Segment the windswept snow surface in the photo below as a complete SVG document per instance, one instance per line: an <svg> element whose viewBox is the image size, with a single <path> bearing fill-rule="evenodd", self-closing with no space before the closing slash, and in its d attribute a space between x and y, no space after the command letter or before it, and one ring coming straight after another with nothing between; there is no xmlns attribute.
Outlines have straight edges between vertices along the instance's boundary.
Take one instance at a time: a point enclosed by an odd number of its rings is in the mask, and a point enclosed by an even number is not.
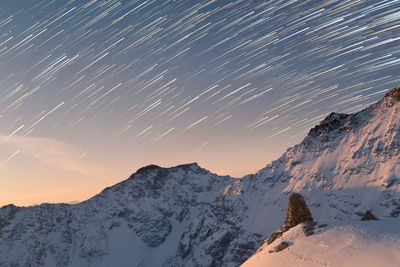
<svg viewBox="0 0 400 267"><path fill-rule="evenodd" d="M255 254L241 266L246 267L284 266L315 267L327 266L332 267L353 267L357 266L368 267L396 267L400 266L400 232L399 227L400 223L400 219L386 219L375 221L356 221L336 222L325 227L317 229L313 235L305 237L300 225L291 229L282 236L269 245L266 244ZM283 241L289 243L289 247L279 252L270 252L276 246Z"/></svg>

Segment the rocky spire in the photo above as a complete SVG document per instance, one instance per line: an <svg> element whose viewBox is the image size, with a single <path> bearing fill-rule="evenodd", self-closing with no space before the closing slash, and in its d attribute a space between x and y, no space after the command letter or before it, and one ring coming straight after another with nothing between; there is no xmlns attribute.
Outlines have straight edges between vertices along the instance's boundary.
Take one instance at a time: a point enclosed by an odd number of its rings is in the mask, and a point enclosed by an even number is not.
<svg viewBox="0 0 400 267"><path fill-rule="evenodd" d="M290 228L295 226L301 223L304 223L302 228L305 235L308 236L313 234L313 230L316 223L314 222L310 212L302 195L298 193L292 193L289 198L288 209L286 218L283 225L280 230L271 234L262 244L257 251L258 252L262 250L265 245L269 245L282 236L284 232L288 231ZM278 252L284 249L290 245L284 241L269 251L270 253L274 252Z"/></svg>
<svg viewBox="0 0 400 267"><path fill-rule="evenodd" d="M292 193L289 198L289 202L288 207L286 218L284 222L284 226L291 227L293 227L301 223L308 221L313 221L310 210L308 208L304 199L302 195L298 193Z"/></svg>

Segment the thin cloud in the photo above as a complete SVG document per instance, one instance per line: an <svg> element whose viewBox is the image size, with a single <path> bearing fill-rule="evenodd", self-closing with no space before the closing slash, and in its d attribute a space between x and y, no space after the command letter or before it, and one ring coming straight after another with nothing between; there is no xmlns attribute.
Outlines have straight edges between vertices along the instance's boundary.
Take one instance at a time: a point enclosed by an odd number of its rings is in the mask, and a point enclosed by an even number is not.
<svg viewBox="0 0 400 267"><path fill-rule="evenodd" d="M29 158L38 163L55 167L60 169L74 172L86 175L89 175L89 170L93 175L93 172L104 171L105 167L98 165L91 165L83 163L82 158L86 153L67 143L54 139L43 137L19 136L18 135L12 136L0 135L0 140L5 140L0 145L4 148L1 150L12 151L18 151L18 155L14 155L14 158L23 156ZM13 159L7 158L6 162L3 162L3 165Z"/></svg>

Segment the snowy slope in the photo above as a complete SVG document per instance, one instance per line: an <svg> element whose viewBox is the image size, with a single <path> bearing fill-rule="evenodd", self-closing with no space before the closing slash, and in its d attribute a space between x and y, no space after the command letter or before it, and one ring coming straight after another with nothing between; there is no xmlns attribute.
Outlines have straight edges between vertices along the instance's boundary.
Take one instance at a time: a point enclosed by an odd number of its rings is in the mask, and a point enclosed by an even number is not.
<svg viewBox="0 0 400 267"><path fill-rule="evenodd" d="M382 232L377 228L398 225L400 208L400 88L395 88L376 104L355 114L341 114L333 113L311 130L303 142L289 149L277 160L268 165L257 173L238 179L217 176L201 168L196 164L183 165L167 169L152 165L140 169L127 180L105 190L87 201L75 205L51 204L22 208L9 205L0 209L0 266L225 266L239 266L253 255L267 237L282 225L286 212L289 193L298 192L304 196L313 217L317 222L327 222L329 227L309 239L298 236L294 228L281 238L291 238L293 245L287 251L296 251L297 255L315 257L319 255L297 253L310 242L312 246L321 242L341 242L334 237L339 235L344 240L350 240L353 232L356 240L353 253L354 257L362 257L362 250L388 250L398 239L398 227L392 232ZM366 210L371 210L381 221L375 223L382 226L369 228L364 224L355 223ZM320 261L327 264L334 256L348 250L332 243L337 251L330 256L322 257ZM396 251L391 254L396 260L398 256ZM281 257L274 255L272 260Z"/></svg>
<svg viewBox="0 0 400 267"><path fill-rule="evenodd" d="M262 241L281 226L286 212L288 196L290 192L299 192L304 196L314 218L319 221L358 219L367 210L371 210L380 218L398 217L400 213L400 88L394 88L381 101L355 114L339 114L333 113L311 130L302 143L291 148L279 158L254 175L249 175L231 184L219 195L215 202L192 223L184 233L174 262L176 266L238 266L254 253Z"/></svg>
<svg viewBox="0 0 400 267"><path fill-rule="evenodd" d="M140 169L128 179L105 190L91 199L75 205L61 204L43 204L39 206L20 208L11 205L0 208L0 266L160 266L175 254L179 240L186 226L204 209L214 200L220 190L227 186L234 179L215 175L201 168L196 163L169 168L162 168L152 165Z"/></svg>
<svg viewBox="0 0 400 267"><path fill-rule="evenodd" d="M312 267L328 266L335 267L375 266L395 267L400 266L400 232L398 228L400 221L399 219L387 219L376 221L356 221L336 222L332 225L318 229L313 235L305 237L300 225L291 229L282 236L269 245L262 246L259 251L255 254L241 266L246 267L287 266ZM277 245L283 241L287 242L289 247L279 252L270 252Z"/></svg>

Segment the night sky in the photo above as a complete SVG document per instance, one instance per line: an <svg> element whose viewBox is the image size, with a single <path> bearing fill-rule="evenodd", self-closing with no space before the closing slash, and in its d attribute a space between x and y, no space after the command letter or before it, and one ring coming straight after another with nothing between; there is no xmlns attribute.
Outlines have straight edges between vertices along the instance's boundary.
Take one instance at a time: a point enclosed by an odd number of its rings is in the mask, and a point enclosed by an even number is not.
<svg viewBox="0 0 400 267"><path fill-rule="evenodd" d="M52 1L0 0L0 151L0 204L14 203L24 205L45 202L82 200L127 177L138 168L151 163L168 166L197 161L199 165L219 174L239 176L256 171L278 157L288 147L300 142L311 128L331 112L355 112L380 99L388 89L400 84L400 1L364 1L360 0L324 1L125 1L121 0L99 1Z"/></svg>

